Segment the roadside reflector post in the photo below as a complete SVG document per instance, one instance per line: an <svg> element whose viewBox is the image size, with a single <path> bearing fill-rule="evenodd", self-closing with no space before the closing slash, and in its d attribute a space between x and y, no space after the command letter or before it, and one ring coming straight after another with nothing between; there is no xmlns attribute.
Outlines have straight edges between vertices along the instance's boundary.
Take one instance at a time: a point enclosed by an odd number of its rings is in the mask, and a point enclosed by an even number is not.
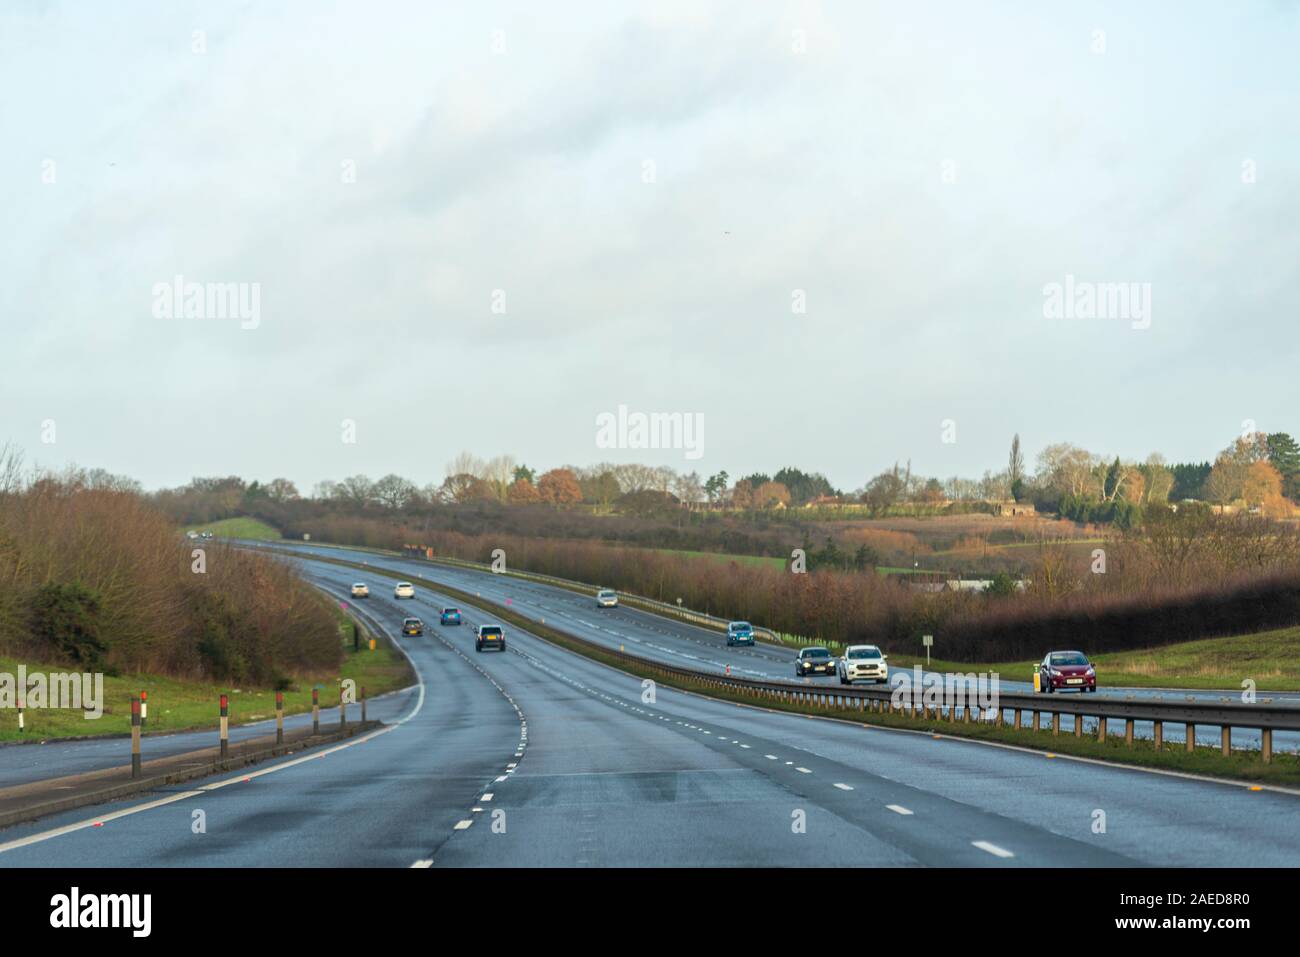
<svg viewBox="0 0 1300 957"><path fill-rule="evenodd" d="M376 649L376 639L372 637L369 642L369 650L373 653Z"/></svg>
<svg viewBox="0 0 1300 957"><path fill-rule="evenodd" d="M141 711L141 719L140 721L141 733L143 733L147 725L147 691L142 689L140 693Z"/></svg>
<svg viewBox="0 0 1300 957"><path fill-rule="evenodd" d="M23 702L20 699L17 703L18 732L22 733L25 727L24 708Z"/></svg>
<svg viewBox="0 0 1300 957"><path fill-rule="evenodd" d="M1126 719L1125 732L1125 742L1127 746L1132 747L1134 742L1134 719L1130 718Z"/></svg>
<svg viewBox="0 0 1300 957"><path fill-rule="evenodd" d="M131 756L132 778L138 778L141 774L140 729L141 710L139 697L131 697Z"/></svg>
<svg viewBox="0 0 1300 957"><path fill-rule="evenodd" d="M339 725L341 730L346 727L346 697L343 686L340 686L339 709Z"/></svg>
<svg viewBox="0 0 1300 957"><path fill-rule="evenodd" d="M356 621L352 621L353 641L353 648L354 652L359 651L360 635L360 630Z"/></svg>
<svg viewBox="0 0 1300 957"><path fill-rule="evenodd" d="M1107 718L1104 716L1099 716L1098 721L1098 740L1105 742L1107 736Z"/></svg>
<svg viewBox="0 0 1300 957"><path fill-rule="evenodd" d="M319 703L318 696L319 692L317 688L312 688L312 731L313 735L319 734Z"/></svg>
<svg viewBox="0 0 1300 957"><path fill-rule="evenodd" d="M277 691L275 697L276 719L276 745L283 744L284 729L283 728L284 708L283 691Z"/></svg>
<svg viewBox="0 0 1300 957"><path fill-rule="evenodd" d="M1153 722L1153 743L1155 751L1160 751L1163 746L1163 722L1158 720Z"/></svg>
<svg viewBox="0 0 1300 957"><path fill-rule="evenodd" d="M1261 729L1261 752L1262 760L1266 763L1271 762L1272 750L1272 729Z"/></svg>
<svg viewBox="0 0 1300 957"><path fill-rule="evenodd" d="M228 754L229 707L228 697L225 693L220 696L220 756L223 760L227 758Z"/></svg>
<svg viewBox="0 0 1300 957"><path fill-rule="evenodd" d="M1231 727L1224 724L1221 728L1221 751L1223 756L1228 757L1231 753Z"/></svg>
<svg viewBox="0 0 1300 957"><path fill-rule="evenodd" d="M364 725L367 719L366 702L366 690L365 686L361 686L361 721Z"/></svg>
<svg viewBox="0 0 1300 957"><path fill-rule="evenodd" d="M1195 747L1195 725L1191 723L1185 724L1185 750L1189 753L1193 752Z"/></svg>

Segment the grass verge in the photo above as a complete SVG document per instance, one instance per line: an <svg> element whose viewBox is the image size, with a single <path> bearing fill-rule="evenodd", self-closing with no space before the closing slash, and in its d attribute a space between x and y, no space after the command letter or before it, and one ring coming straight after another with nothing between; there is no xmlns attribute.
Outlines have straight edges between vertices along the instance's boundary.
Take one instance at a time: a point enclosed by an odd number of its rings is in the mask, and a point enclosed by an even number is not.
<svg viewBox="0 0 1300 957"><path fill-rule="evenodd" d="M274 718L275 688L222 685L206 681L191 681L150 673L103 677L103 715L97 719L88 719L82 710L45 708L25 710L26 730L18 732L16 710L0 710L0 742L124 734L130 733L130 698L143 690L149 695L145 734L217 728L220 694L228 693L231 724L236 725ZM341 680L350 678L371 697L413 684L414 677L407 659L381 635L376 637L376 651L369 651L366 631L360 634L360 651L353 651L353 620L337 611L343 655L339 676L317 680L309 678L296 679L284 692L285 714L310 712L312 687L319 688L322 707L337 704ZM28 673L63 674L74 670L65 665L0 657L0 671L16 676L19 663L25 665Z"/></svg>
<svg viewBox="0 0 1300 957"><path fill-rule="evenodd" d="M190 525L183 528L185 532L193 531L197 532L210 531L214 536L272 541L282 539L281 533L274 527L255 518L244 516L240 516L205 524Z"/></svg>

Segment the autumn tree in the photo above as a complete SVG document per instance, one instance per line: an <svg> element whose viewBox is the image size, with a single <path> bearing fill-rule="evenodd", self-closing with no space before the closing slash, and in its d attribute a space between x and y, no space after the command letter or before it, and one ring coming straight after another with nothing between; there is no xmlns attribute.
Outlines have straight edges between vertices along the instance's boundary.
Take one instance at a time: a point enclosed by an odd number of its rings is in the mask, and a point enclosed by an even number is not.
<svg viewBox="0 0 1300 957"><path fill-rule="evenodd" d="M537 489L541 500L546 503L561 506L575 504L582 500L582 492L576 478L571 470L562 468L549 470L538 479Z"/></svg>
<svg viewBox="0 0 1300 957"><path fill-rule="evenodd" d="M519 477L508 487L507 500L512 504L530 504L540 501L540 493L532 482L523 477Z"/></svg>

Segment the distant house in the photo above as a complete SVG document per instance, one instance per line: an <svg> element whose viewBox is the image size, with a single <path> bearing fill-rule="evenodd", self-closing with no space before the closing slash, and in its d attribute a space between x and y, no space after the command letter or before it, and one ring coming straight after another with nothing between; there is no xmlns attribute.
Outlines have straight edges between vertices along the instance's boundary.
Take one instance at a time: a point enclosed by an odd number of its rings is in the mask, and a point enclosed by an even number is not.
<svg viewBox="0 0 1300 957"><path fill-rule="evenodd" d="M997 516L1019 516L1026 515L1031 516L1036 514L1036 509L1032 503L1010 501L992 502L993 514Z"/></svg>

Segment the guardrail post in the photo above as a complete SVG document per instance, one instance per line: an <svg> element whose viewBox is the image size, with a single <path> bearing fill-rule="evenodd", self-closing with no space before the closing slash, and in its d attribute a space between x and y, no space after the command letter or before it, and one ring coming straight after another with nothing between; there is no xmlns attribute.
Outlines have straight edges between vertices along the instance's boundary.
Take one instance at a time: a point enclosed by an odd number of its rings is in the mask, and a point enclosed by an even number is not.
<svg viewBox="0 0 1300 957"><path fill-rule="evenodd" d="M1033 712L1032 723L1032 730L1036 732L1040 730L1040 722L1041 714L1036 708Z"/></svg>
<svg viewBox="0 0 1300 957"><path fill-rule="evenodd" d="M228 754L228 696L223 693L220 697L220 756L223 760L227 758Z"/></svg>
<svg viewBox="0 0 1300 957"><path fill-rule="evenodd" d="M999 728L1003 727L1004 721L1004 716L1002 707L999 704L996 708L996 714L995 725Z"/></svg>
<svg viewBox="0 0 1300 957"><path fill-rule="evenodd" d="M1221 726L1221 751L1223 756L1228 757L1231 753L1231 727L1227 725Z"/></svg>
<svg viewBox="0 0 1300 957"><path fill-rule="evenodd" d="M1189 753L1193 752L1195 748L1195 725L1190 723L1185 725L1185 750Z"/></svg>
<svg viewBox="0 0 1300 957"><path fill-rule="evenodd" d="M312 688L312 731L313 735L319 735L319 711L318 688Z"/></svg>
<svg viewBox="0 0 1300 957"><path fill-rule="evenodd" d="M1104 742L1107 737L1107 718L1104 716L1099 716L1098 721L1098 740Z"/></svg>
<svg viewBox="0 0 1300 957"><path fill-rule="evenodd" d="M138 697L131 697L131 758L132 778L139 778L141 774L140 733L140 702Z"/></svg>
<svg viewBox="0 0 1300 957"><path fill-rule="evenodd" d="M366 691L365 686L361 686L361 721L363 725L367 719L366 706Z"/></svg>
<svg viewBox="0 0 1300 957"><path fill-rule="evenodd" d="M1125 732L1125 742L1128 747L1132 747L1134 742L1134 719L1130 718L1126 719Z"/></svg>
<svg viewBox="0 0 1300 957"><path fill-rule="evenodd" d="M1052 732L1053 736L1058 736L1060 729L1060 713L1052 712Z"/></svg>
<svg viewBox="0 0 1300 957"><path fill-rule="evenodd" d="M284 715L283 692L277 691L275 697L276 719L276 742L278 746L283 743L283 719Z"/></svg>
<svg viewBox="0 0 1300 957"><path fill-rule="evenodd" d="M1083 714L1074 714L1074 735L1077 737L1081 737L1083 732Z"/></svg>
<svg viewBox="0 0 1300 957"><path fill-rule="evenodd" d="M1014 711L1014 727L1018 730L1023 729L1022 717L1022 713L1021 709L1017 708Z"/></svg>
<svg viewBox="0 0 1300 957"><path fill-rule="evenodd" d="M1272 750L1272 729L1261 729L1261 752L1262 760L1266 763L1271 762Z"/></svg>

